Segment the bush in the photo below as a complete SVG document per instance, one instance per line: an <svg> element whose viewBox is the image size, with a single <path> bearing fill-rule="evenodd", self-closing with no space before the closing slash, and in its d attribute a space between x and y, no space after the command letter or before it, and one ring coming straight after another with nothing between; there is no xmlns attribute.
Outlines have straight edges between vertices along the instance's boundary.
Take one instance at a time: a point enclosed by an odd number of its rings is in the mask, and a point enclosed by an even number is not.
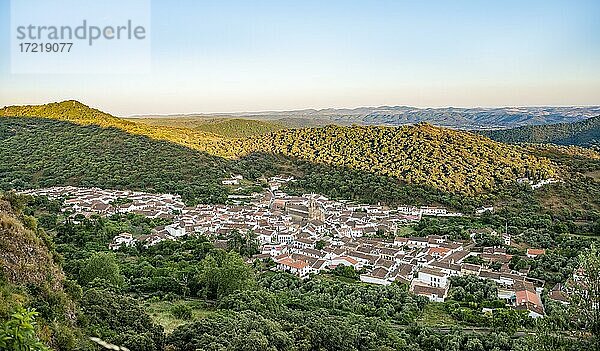
<svg viewBox="0 0 600 351"><path fill-rule="evenodd" d="M183 320L190 320L192 317L192 309L188 306L184 304L177 304L173 306L172 306L170 310L171 313L175 318Z"/></svg>
<svg viewBox="0 0 600 351"><path fill-rule="evenodd" d="M23 351L28 350L45 351L49 351L50 349L40 342L36 335L35 327L36 325L35 319L38 313L33 310L26 310L19 306L11 316L11 319L4 323L0 328L0 350L6 350Z"/></svg>

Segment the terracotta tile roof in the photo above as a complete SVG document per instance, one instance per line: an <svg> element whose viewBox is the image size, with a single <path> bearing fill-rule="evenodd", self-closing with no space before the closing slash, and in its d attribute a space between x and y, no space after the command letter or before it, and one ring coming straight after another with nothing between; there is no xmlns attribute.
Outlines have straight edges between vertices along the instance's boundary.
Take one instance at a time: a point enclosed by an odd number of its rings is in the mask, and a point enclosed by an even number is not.
<svg viewBox="0 0 600 351"><path fill-rule="evenodd" d="M381 268L375 268L371 273L367 274L369 276L380 279L384 279L388 273L389 272L385 269L380 267Z"/></svg>
<svg viewBox="0 0 600 351"><path fill-rule="evenodd" d="M445 277L447 275L441 271L441 270L433 268L424 267L420 269L419 273L423 273L427 274L441 277Z"/></svg>
<svg viewBox="0 0 600 351"><path fill-rule="evenodd" d="M541 255L545 254L545 250L543 249L527 249L527 254L530 255Z"/></svg>
<svg viewBox="0 0 600 351"><path fill-rule="evenodd" d="M433 256L437 254L437 255L442 256L446 255L450 250L450 249L439 247L430 247L427 252L428 254Z"/></svg>
<svg viewBox="0 0 600 351"><path fill-rule="evenodd" d="M299 260L295 260L290 257L287 257L280 260L278 260L278 263L295 269L299 270L304 268L308 266L308 263Z"/></svg>
<svg viewBox="0 0 600 351"><path fill-rule="evenodd" d="M552 290L548 295L550 299L566 303L569 303L570 301L569 297L566 292L565 293L562 289L562 285L559 283L557 283Z"/></svg>
<svg viewBox="0 0 600 351"><path fill-rule="evenodd" d="M350 257L346 256L340 256L342 257L338 257L337 259L341 259L346 261L352 264L352 265L356 265L358 262L358 261Z"/></svg>
<svg viewBox="0 0 600 351"><path fill-rule="evenodd" d="M439 297L444 297L446 294L447 290L443 288L434 287L423 285L414 285L413 289L413 293L417 295L426 296L436 295Z"/></svg>

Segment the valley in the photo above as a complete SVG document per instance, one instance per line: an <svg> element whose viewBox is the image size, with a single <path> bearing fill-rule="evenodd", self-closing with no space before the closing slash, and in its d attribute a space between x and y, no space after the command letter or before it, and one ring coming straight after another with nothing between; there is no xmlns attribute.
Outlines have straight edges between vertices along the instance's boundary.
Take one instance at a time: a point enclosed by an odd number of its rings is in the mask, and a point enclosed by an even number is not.
<svg viewBox="0 0 600 351"><path fill-rule="evenodd" d="M283 350L314 349L345 350L382 348L433 350L440 339L446 349L451 343L505 345L505 350L520 349L544 335L551 335L551 342L585 348L594 340L585 335L574 344L578 330L563 317L576 307L578 271L593 253L600 231L600 183L592 176L600 170L600 154L589 148L540 144L507 145L474 133L422 124L398 127L329 125L316 128L287 128L285 124L235 119L120 119L73 101L41 106L9 107L0 110L0 183L3 192L0 245L8 251L0 259L5 270L0 285L0 315L8 315L14 304L36 310L39 329L50 331L39 339L56 350L95 349L91 336L136 350L242 349L250 342ZM24 249L34 243L41 260L30 265L8 266L10 257L25 257ZM45 282L46 269L51 269L56 280ZM562 325L559 334L543 325Z"/></svg>
<svg viewBox="0 0 600 351"><path fill-rule="evenodd" d="M0 351L600 351L600 49L600 1L317 1L200 1L194 0L78 1L0 0L0 165ZM67 34L41 42L34 29L59 28Z"/></svg>

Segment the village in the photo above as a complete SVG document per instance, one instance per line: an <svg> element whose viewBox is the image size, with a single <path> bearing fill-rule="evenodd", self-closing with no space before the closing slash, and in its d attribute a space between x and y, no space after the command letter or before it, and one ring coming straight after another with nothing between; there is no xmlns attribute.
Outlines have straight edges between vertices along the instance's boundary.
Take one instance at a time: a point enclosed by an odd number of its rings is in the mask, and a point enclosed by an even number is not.
<svg viewBox="0 0 600 351"><path fill-rule="evenodd" d="M431 301L442 302L447 298L451 277L472 275L495 282L498 288L498 298L518 309L526 310L533 319L545 315L541 298L544 282L527 276L527 271L512 271L508 264L512 256L500 247L475 248L474 240L451 240L445 236L407 237L399 235L406 226L417 223L425 216L463 216L462 213L451 212L442 207L399 206L392 208L386 206L357 204L347 201L335 201L318 194L291 196L280 190L292 177L279 176L268 179L266 191L242 198L231 195L232 204L220 205L201 204L194 207L187 207L178 195L148 193L120 190L106 190L95 188L58 187L30 190L21 193L64 200L63 211L72 215L94 215L107 216L119 213L133 213L152 218L163 218L169 220L170 224L155 228L150 234L135 236L129 233L121 233L114 238L108 247L113 250L132 245L152 246L166 240L176 240L189 236L203 236L214 242L216 246L226 247L227 243L223 238L233 231L253 237L261 252L249 258L249 262L260 260L272 260L273 269L286 271L303 278L332 270L339 266L349 266L360 273L360 281L371 284L388 285L395 283L406 284L414 294L427 297ZM477 256L484 262L497 264L500 269L492 270L481 264L468 263L471 256ZM505 245L511 245L511 236L487 229L490 234L500 236ZM556 289L549 295L564 304L567 300L560 289ZM223 180L223 184L234 186L240 184L241 176L234 175L229 179ZM545 254L544 250L528 249L527 256L531 258ZM494 209L490 205L476 210L475 216Z"/></svg>

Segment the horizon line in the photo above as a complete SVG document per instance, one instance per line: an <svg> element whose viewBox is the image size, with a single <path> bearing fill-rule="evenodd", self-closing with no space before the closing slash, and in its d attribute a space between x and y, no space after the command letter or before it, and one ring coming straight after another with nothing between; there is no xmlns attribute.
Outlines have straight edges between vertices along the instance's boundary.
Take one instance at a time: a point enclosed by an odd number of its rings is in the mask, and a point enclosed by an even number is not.
<svg viewBox="0 0 600 351"><path fill-rule="evenodd" d="M150 116L162 116L166 117L170 116L219 115L250 114L284 113L289 112L312 111L318 112L328 110L355 110L360 109L399 108L397 107L411 108L420 110L437 109L498 109L521 108L566 108L570 107L577 108L600 108L600 104L555 105L543 105L534 104L530 105L509 105L487 106L429 106L425 107L421 106L401 105L364 105L352 107L332 107L316 108L310 107L293 109L271 110L230 111L196 112L151 113L139 113L122 116L132 118Z"/></svg>
<svg viewBox="0 0 600 351"><path fill-rule="evenodd" d="M394 108L409 108L421 110L450 109L465 109L469 110L482 109L487 109L534 108L600 108L600 104L575 104L571 105L567 104L548 105L542 104L520 105L491 105L485 106L481 105L471 106L454 106L450 105L426 106L406 105L401 104L397 105L362 105L351 107L325 107L319 108L311 107L284 109L279 110L275 109L255 110L229 111L196 112L181 112L159 113L152 113L154 112L127 114L123 115L110 113L111 114L125 118L138 118L150 116L158 116L162 117L177 116L192 116L199 115L203 116L218 115L244 115L278 113L309 111L319 112L327 110L346 110L369 109ZM14 106L27 106L25 105L38 106L54 103L60 103L70 101L75 101L92 108L98 109L105 112L109 111L97 105L87 103L77 99L65 99L65 100L40 103L12 104L4 105L3 108Z"/></svg>

